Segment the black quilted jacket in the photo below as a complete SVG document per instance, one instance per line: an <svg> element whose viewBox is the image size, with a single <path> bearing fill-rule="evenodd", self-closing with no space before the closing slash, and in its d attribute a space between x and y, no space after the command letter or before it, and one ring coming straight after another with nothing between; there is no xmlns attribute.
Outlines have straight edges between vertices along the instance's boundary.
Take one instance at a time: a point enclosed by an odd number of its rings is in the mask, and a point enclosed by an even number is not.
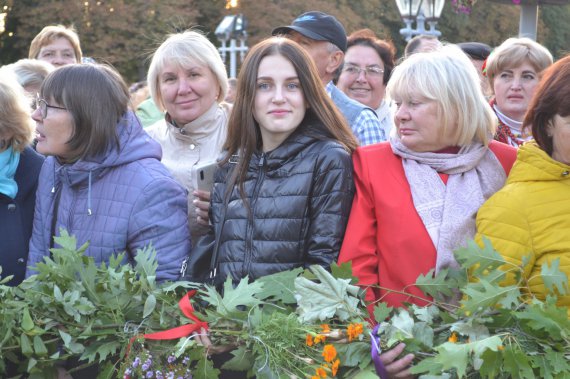
<svg viewBox="0 0 570 379"><path fill-rule="evenodd" d="M217 265L218 274L223 280L230 274L235 281L248 276L250 280L266 275L298 267L306 267L317 264L327 267L338 258L354 194L353 170L351 156L338 142L328 139L319 139L298 130L276 149L267 153L257 152L251 159L244 187L251 211L249 213L236 188L232 191L225 216L225 227L221 225L226 187L225 180L236 165L229 163L217 171L212 197L210 214L214 230L220 237Z"/></svg>

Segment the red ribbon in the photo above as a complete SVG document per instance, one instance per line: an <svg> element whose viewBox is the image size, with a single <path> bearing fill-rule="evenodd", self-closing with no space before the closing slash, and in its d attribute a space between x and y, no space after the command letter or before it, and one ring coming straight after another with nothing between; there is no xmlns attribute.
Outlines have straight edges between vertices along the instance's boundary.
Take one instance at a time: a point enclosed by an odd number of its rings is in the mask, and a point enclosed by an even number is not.
<svg viewBox="0 0 570 379"><path fill-rule="evenodd" d="M194 309L191 303L190 299L196 294L197 290L191 290L184 296L180 300L178 304L180 309L185 316L194 322L189 324L184 325L163 331L153 333L145 334L141 337L152 340L170 340L185 337L203 328L207 330L208 328L208 323L200 320L194 313ZM134 336L130 341L126 351L126 356L128 356L132 343L138 337Z"/></svg>

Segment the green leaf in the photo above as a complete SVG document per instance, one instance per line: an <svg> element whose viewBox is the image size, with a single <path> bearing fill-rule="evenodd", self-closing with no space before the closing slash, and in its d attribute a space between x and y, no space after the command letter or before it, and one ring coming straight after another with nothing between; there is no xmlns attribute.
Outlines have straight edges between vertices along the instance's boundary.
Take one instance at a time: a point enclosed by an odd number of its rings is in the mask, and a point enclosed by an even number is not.
<svg viewBox="0 0 570 379"><path fill-rule="evenodd" d="M27 332L29 332L34 329L34 323L32 319L28 308L27 307L23 309L22 324L22 329Z"/></svg>
<svg viewBox="0 0 570 379"><path fill-rule="evenodd" d="M433 329L429 325L428 323L423 322L419 322L415 323L412 329L412 333L414 337L415 342L419 342L427 348L433 348L434 333Z"/></svg>
<svg viewBox="0 0 570 379"><path fill-rule="evenodd" d="M36 355L42 357L47 355L48 351L43 341L40 336L34 336L33 341L34 351Z"/></svg>
<svg viewBox="0 0 570 379"><path fill-rule="evenodd" d="M330 269L331 267L331 272L333 276L339 279L350 279L350 284L358 284L358 278L353 275L352 264L351 260L350 262L345 262L340 264L336 263L331 264Z"/></svg>
<svg viewBox="0 0 570 379"><path fill-rule="evenodd" d="M220 370L214 368L212 361L208 360L208 359L204 357L198 361L196 368L192 372L193 378L198 379L218 379Z"/></svg>
<svg viewBox="0 0 570 379"><path fill-rule="evenodd" d="M351 343L339 344L335 344L335 347L339 356L342 360L342 365L349 367L367 366L371 362L370 349L370 342L353 342Z"/></svg>
<svg viewBox="0 0 570 379"><path fill-rule="evenodd" d="M29 356L33 355L33 350L29 337L25 334L23 332L20 336L20 346L22 354L26 356Z"/></svg>
<svg viewBox="0 0 570 379"><path fill-rule="evenodd" d="M455 369L459 378L465 376L468 361L468 357L469 349L464 345L447 342L435 348L439 354L435 359L436 362L440 363L443 370Z"/></svg>
<svg viewBox="0 0 570 379"><path fill-rule="evenodd" d="M296 268L296 269L284 271L262 277L256 280L263 285L263 291L261 291L257 297L262 300L265 300L271 298L278 300L286 304L291 304L296 303L293 290L295 280L303 270L302 268Z"/></svg>
<svg viewBox="0 0 570 379"><path fill-rule="evenodd" d="M241 346L231 352L233 356L230 360L225 362L222 367L223 369L237 371L248 371L252 366L254 359L251 353L243 346Z"/></svg>
<svg viewBox="0 0 570 379"><path fill-rule="evenodd" d="M315 265L310 267L311 272L318 278L319 284L303 277L298 277L295 281L296 297L298 305L298 311L301 322L313 323L337 316L342 322L352 317L358 317L363 313L358 307L360 300L357 296L359 292L359 288L350 284L350 280L346 279L339 279L335 278L321 266Z"/></svg>
<svg viewBox="0 0 570 379"><path fill-rule="evenodd" d="M511 291L518 291L518 286L515 285L503 287L496 283L491 283L481 277L479 283L472 283L463 289L464 295L467 295L467 299L463 299L461 302L465 311L476 312L484 311L491 307L495 306L500 301Z"/></svg>
<svg viewBox="0 0 570 379"><path fill-rule="evenodd" d="M470 341L475 341L482 340L489 337L490 333L488 328L484 325L477 322L473 320L462 320L453 324L450 328L451 331L455 331L461 335L469 337Z"/></svg>
<svg viewBox="0 0 570 379"><path fill-rule="evenodd" d="M511 346L507 346L503 352L504 360L504 366L505 372L508 372L514 378L519 378L523 379L530 378L534 378L535 376L529 362L529 359L526 353L521 350L510 345Z"/></svg>
<svg viewBox="0 0 570 379"><path fill-rule="evenodd" d="M493 379L499 376L502 370L502 353L495 351L491 350L487 350L482 353L480 358L485 362L480 366L479 371L481 377L485 377L489 379Z"/></svg>
<svg viewBox="0 0 570 379"><path fill-rule="evenodd" d="M567 308L563 307L558 307L556 304L556 298L548 295L545 303L535 300L531 305L526 307L521 311L516 313L516 317L520 320L526 321L526 323L532 330L537 331L543 330L552 337L560 339L564 336L568 338L570 327L570 320L567 314Z"/></svg>
<svg viewBox="0 0 570 379"><path fill-rule="evenodd" d="M422 321L430 324L435 321L433 320L438 317L440 312L437 306L432 305L428 306L420 307L414 305L410 308L414 311L413 312L419 321Z"/></svg>
<svg viewBox="0 0 570 379"><path fill-rule="evenodd" d="M156 297L151 293L147 298L144 305L143 314L143 318L147 318L155 309L156 305Z"/></svg>
<svg viewBox="0 0 570 379"><path fill-rule="evenodd" d="M448 273L449 269L444 269L440 271L437 275L434 275L435 270L431 269L426 275L420 275L416 280L416 286L422 290L425 294L434 298L441 294L448 296L453 296L453 287L450 287L448 282L446 281L446 277Z"/></svg>
<svg viewBox="0 0 570 379"><path fill-rule="evenodd" d="M436 361L437 356L435 357L431 357L425 358L418 363L413 365L410 369L411 374L420 374L424 373L437 374L442 372L443 368L442 364ZM423 374L420 378L424 378Z"/></svg>
<svg viewBox="0 0 570 379"><path fill-rule="evenodd" d="M483 242L484 246L480 247L476 242L472 240L468 242L466 247L460 248L454 251L456 259L463 267L473 269L473 276L481 278L485 270L489 271L498 268L506 263L504 259L493 247L489 239L483 236Z"/></svg>
<svg viewBox="0 0 570 379"><path fill-rule="evenodd" d="M393 307L389 307L386 303L381 302L374 306L374 312L373 310L374 319L379 323L383 321L390 316L391 313L393 309Z"/></svg>
<svg viewBox="0 0 570 379"><path fill-rule="evenodd" d="M554 288L557 288L559 294L564 295L568 294L568 278L566 274L559 269L560 262L560 258L556 258L551 262L551 266L548 265L548 261L542 264L541 271L541 276L546 286L550 291L554 291Z"/></svg>
<svg viewBox="0 0 570 379"><path fill-rule="evenodd" d="M213 286L207 286L199 292L203 295L203 299L216 308L219 315L224 316L228 316L237 311L239 306L251 307L260 304L260 300L255 296L263 290L262 282L256 281L249 283L248 277L242 278L235 288L233 286L231 277L228 277L224 284L223 298Z"/></svg>

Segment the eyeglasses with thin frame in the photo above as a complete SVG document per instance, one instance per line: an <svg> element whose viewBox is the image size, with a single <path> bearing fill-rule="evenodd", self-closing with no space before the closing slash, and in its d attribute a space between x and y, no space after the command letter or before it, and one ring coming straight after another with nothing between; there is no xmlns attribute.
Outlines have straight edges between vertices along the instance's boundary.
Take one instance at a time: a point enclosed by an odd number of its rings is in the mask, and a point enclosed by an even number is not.
<svg viewBox="0 0 570 379"><path fill-rule="evenodd" d="M352 76L356 76L360 75L361 72L364 72L366 77L367 76L372 77L376 77L380 76L385 72L382 68L374 66L368 66L364 68L359 67L354 65L347 65L343 68L343 72L344 72Z"/></svg>
<svg viewBox="0 0 570 379"><path fill-rule="evenodd" d="M41 98L40 97L37 93L35 105L35 109L39 108L40 110L40 115L44 120L47 116L48 110L48 108L51 108L63 110L67 110L67 108L56 106L51 105L47 103L47 101Z"/></svg>

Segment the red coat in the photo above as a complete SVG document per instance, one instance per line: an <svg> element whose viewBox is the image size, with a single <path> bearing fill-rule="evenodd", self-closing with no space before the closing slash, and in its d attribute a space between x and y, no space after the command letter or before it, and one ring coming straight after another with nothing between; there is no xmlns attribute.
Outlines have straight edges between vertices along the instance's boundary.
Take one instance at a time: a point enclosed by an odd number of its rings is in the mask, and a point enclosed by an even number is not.
<svg viewBox="0 0 570 379"><path fill-rule="evenodd" d="M353 156L356 191L346 232L338 262L352 261L354 275L359 278L359 284L365 287L373 285L409 293L423 298L427 298L418 288L413 285L420 274L425 274L436 266L436 250L414 206L409 184L406 178L400 156L394 155L388 142L358 148ZM386 302L390 306L402 306L403 302L425 305L420 299L375 288L368 288L365 299L369 302L378 300ZM516 158L516 148L492 140L490 147L501 163L507 175ZM440 174L445 183L448 175Z"/></svg>

